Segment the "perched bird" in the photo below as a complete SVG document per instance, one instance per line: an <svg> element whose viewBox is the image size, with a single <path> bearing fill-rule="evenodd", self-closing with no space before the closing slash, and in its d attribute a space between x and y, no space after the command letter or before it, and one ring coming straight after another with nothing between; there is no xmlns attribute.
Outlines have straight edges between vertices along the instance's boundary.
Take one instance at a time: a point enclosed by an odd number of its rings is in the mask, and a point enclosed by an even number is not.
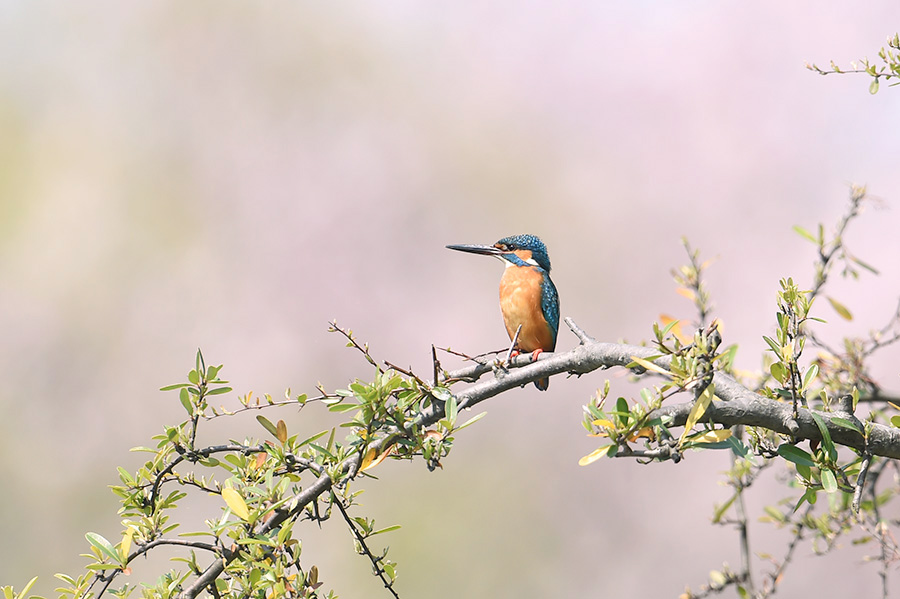
<svg viewBox="0 0 900 599"><path fill-rule="evenodd" d="M512 341L521 325L515 349L532 353L535 360L542 351L553 352L556 344L559 318L559 302L557 290L549 275L551 265L545 244L535 235L514 235L500 240L492 245L447 245L449 249L498 257L506 267L500 283L500 305L507 333ZM549 387L549 377L535 381L535 386L542 391Z"/></svg>

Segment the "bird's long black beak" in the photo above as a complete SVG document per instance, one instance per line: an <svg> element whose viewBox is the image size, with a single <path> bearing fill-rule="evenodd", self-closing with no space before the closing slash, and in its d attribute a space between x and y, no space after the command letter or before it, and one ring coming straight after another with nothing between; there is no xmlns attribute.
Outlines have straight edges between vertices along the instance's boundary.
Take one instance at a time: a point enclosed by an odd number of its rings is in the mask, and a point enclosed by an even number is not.
<svg viewBox="0 0 900 599"><path fill-rule="evenodd" d="M446 245L448 249L456 250L476 254L496 256L503 253L501 250L491 245L465 244L459 244L455 245Z"/></svg>

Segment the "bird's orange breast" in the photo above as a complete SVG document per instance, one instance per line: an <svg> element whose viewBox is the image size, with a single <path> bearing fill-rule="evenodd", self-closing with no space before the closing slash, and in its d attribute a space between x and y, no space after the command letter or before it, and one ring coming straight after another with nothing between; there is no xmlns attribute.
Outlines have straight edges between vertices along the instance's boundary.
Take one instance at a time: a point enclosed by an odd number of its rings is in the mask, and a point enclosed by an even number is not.
<svg viewBox="0 0 900 599"><path fill-rule="evenodd" d="M521 351L530 352L539 349L552 352L555 348L555 341L551 330L544 317L542 310L542 288L543 276L541 271L531 267L509 266L505 270L500 283L500 305L508 335L512 340L521 324L517 346Z"/></svg>

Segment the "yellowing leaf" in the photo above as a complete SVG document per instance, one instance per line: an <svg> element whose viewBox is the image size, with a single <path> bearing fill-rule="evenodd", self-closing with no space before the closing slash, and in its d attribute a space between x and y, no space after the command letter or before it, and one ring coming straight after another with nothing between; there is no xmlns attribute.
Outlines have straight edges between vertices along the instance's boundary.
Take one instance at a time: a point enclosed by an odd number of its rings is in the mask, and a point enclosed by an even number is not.
<svg viewBox="0 0 900 599"><path fill-rule="evenodd" d="M223 499L228 506L237 516L246 521L250 521L250 514L246 503L240 493L232 488L227 487L222 489L221 494Z"/></svg>
<svg viewBox="0 0 900 599"><path fill-rule="evenodd" d="M582 457L578 462L579 466L586 466L603 457L607 454L613 446L615 445L611 444L606 446L601 447L595 450L586 456Z"/></svg>
<svg viewBox="0 0 900 599"><path fill-rule="evenodd" d="M264 465L268 458L268 454L265 452L260 452L256 454L255 459L253 463L255 468L258 469Z"/></svg>
<svg viewBox="0 0 900 599"><path fill-rule="evenodd" d="M642 367L647 370L656 372L663 375L671 377L672 373L665 369L648 360L634 356L632 356L632 364L636 364Z"/></svg>
<svg viewBox="0 0 900 599"><path fill-rule="evenodd" d="M677 338L681 342L684 344L690 343L691 338L684 333L683 328L683 321L677 321L671 328L669 332ZM665 314L660 314L660 321L664 327L666 327L677 319Z"/></svg>
<svg viewBox="0 0 900 599"><path fill-rule="evenodd" d="M283 420L279 420L276 425L276 437L282 444L286 443L287 437L287 430L285 422Z"/></svg>
<svg viewBox="0 0 900 599"><path fill-rule="evenodd" d="M676 289L676 293L682 296L691 301L693 301L696 299L696 295L693 290L686 288L680 287Z"/></svg>
<svg viewBox="0 0 900 599"><path fill-rule="evenodd" d="M651 427L644 427L629 435L628 440L633 442L640 438L646 438L651 440L655 439L655 433Z"/></svg>
<svg viewBox="0 0 900 599"><path fill-rule="evenodd" d="M684 430L678 444L682 444L690 431L701 419L712 401L714 394L714 385L710 383L697 399L690 412L684 427Z"/></svg>
<svg viewBox="0 0 900 599"><path fill-rule="evenodd" d="M129 527L126 530L119 548L119 554L121 559L121 563L126 563L129 555L130 549L135 532L134 528Z"/></svg>
<svg viewBox="0 0 900 599"><path fill-rule="evenodd" d="M613 430L615 429L615 425L611 421L604 419L597 419L591 423L595 426L601 426L608 429Z"/></svg>
<svg viewBox="0 0 900 599"><path fill-rule="evenodd" d="M731 437L733 432L729 429L720 429L716 430L708 431L698 436L692 437L690 441L697 443L715 443L723 441Z"/></svg>
<svg viewBox="0 0 900 599"><path fill-rule="evenodd" d="M840 316L846 320L850 321L854 318L848 308L836 300L830 297L826 297L833 308Z"/></svg>
<svg viewBox="0 0 900 599"><path fill-rule="evenodd" d="M384 451L377 455L374 447L368 449L361 462L360 467L360 472L373 468L381 463L394 452L394 447L392 446L386 451Z"/></svg>

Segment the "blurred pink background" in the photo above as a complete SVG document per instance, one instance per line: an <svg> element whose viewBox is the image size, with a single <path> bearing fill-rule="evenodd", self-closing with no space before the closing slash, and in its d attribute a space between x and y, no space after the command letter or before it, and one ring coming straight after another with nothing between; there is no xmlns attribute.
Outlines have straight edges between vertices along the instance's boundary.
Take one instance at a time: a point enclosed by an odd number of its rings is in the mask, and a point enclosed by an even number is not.
<svg viewBox="0 0 900 599"><path fill-rule="evenodd" d="M184 379L198 345L240 394L313 391L317 382L334 389L372 369L325 328L331 318L355 331L377 357L428 372L431 343L474 353L507 343L496 302L499 263L446 251L446 243L491 243L514 232L538 233L549 247L563 312L601 340L645 340L660 312L690 318L691 305L675 294L669 271L684 261L681 235L715 261L708 280L729 343L740 343L739 368L759 368L763 333L772 330L778 278L812 281L813 246L790 231L794 224L834 223L845 208L849 183L861 183L880 199L847 235L849 249L883 271L856 283L836 278L827 291L850 307L857 319L843 324L823 301L817 314L830 321L826 339L882 326L900 296L898 222L900 91L886 86L870 97L864 75L817 77L803 65L874 57L900 18L897 0L823 5L817 2L429 3L402 1L349 5L272 2L4 2L0 4L0 476L0 583L20 586L39 574L38 592L52 596L54 572L78 572L88 530L117 540L116 465L137 468L144 456L127 452L184 415L176 396L156 389ZM524 388L484 404L489 417L462 433L443 471L428 473L422 463L385 464L366 488L364 512L383 525L402 523L403 529L380 538L400 565L401 597L678 596L686 583L696 589L724 559L738 567L737 534L709 524L714 504L729 496L719 481L729 462L724 452L695 453L680 465L605 460L581 469L576 461L597 446L580 427L582 406L609 375L619 395L636 392L618 373L597 373L579 380L555 378L547 394ZM784 597L879 593L876 568L856 548L818 559L804 542L782 585ZM304 538L304 565L318 564L322 581L343 597L387 595L336 519ZM338 420L316 408L281 413L292 432L320 430ZM251 418L206 424L208 440L265 433ZM753 550L781 556L787 534L753 522ZM747 506L754 518L780 495L772 474L753 488ZM889 390L899 390L896 346L879 355L877 374ZM571 348L576 338L563 329L558 347ZM131 584L151 570L137 563Z"/></svg>

